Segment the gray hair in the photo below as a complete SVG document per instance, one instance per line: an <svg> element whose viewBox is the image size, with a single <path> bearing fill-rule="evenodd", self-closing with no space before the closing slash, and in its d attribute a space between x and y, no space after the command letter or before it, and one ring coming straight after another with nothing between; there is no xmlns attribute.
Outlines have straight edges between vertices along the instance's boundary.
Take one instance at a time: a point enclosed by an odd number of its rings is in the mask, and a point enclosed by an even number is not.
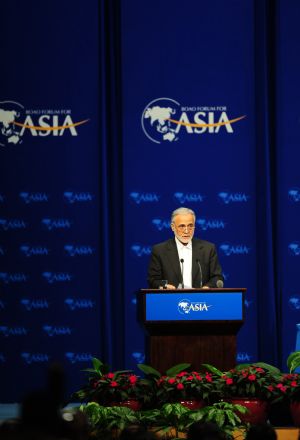
<svg viewBox="0 0 300 440"><path fill-rule="evenodd" d="M194 216L194 220L196 221L196 216L194 211L188 208L182 207L180 207L173 211L171 217L171 223L174 223L174 218L178 215L186 215L190 214Z"/></svg>

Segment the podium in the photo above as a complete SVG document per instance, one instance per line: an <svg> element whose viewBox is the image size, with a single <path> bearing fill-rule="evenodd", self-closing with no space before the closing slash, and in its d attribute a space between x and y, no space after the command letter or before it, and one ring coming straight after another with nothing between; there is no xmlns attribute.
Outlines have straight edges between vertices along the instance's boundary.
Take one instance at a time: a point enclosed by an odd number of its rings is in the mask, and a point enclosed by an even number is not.
<svg viewBox="0 0 300 440"><path fill-rule="evenodd" d="M197 371L201 370L201 364L208 363L223 371L227 371L236 365L236 336L244 321L244 297L246 292L246 288L213 288L211 289L180 289L173 290L141 289L138 293L138 318L146 332L146 362L163 374L171 367L182 362L190 363L193 370Z"/></svg>

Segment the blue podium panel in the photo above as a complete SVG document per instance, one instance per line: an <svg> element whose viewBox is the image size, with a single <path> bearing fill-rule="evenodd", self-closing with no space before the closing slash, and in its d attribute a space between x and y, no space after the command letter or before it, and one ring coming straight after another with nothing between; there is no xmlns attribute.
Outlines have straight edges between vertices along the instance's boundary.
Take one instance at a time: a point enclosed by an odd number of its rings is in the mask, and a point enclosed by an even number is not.
<svg viewBox="0 0 300 440"><path fill-rule="evenodd" d="M183 291L180 293L151 293L145 292L145 322L160 321L239 321L243 320L243 292L236 292L208 293L200 292L194 293L191 291Z"/></svg>

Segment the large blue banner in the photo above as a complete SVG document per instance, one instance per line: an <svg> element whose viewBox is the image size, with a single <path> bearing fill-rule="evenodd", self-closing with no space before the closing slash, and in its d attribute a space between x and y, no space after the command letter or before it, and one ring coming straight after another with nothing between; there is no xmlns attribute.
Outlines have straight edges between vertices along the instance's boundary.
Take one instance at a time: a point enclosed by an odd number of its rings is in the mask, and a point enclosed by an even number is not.
<svg viewBox="0 0 300 440"><path fill-rule="evenodd" d="M30 390L44 386L45 372L52 361L62 362L66 372L68 390L75 390L80 385L80 370L88 366L99 345L99 254L98 177L99 173L98 152L98 102L96 98L98 86L98 32L97 1L89 2L89 7L69 1L64 2L54 1L49 8L37 1L29 6L13 0L2 7L4 19L1 23L1 53L2 57L0 99L0 172L1 176L0 205L0 363L1 388L0 399L3 402L18 401Z"/></svg>
<svg viewBox="0 0 300 440"><path fill-rule="evenodd" d="M216 244L227 287L247 287L246 308L246 322L239 336L238 361L255 361L257 353L256 340L252 337L256 327L256 265L255 184L254 91L253 26L254 14L252 1L237 2L233 1L192 2L187 9L178 2L160 2L158 9L151 3L143 4L133 0L123 5L122 16L123 87L124 165L125 248L126 338L127 365L133 367L136 361L144 359L144 337L135 320L134 291L146 285L146 275L151 246L170 237L170 216L172 211L181 206L191 207L197 214L195 235Z"/></svg>
<svg viewBox="0 0 300 440"><path fill-rule="evenodd" d="M300 6L298 2L291 1L285 2L281 0L278 4L278 13L277 22L281 31L278 40L277 52L278 56L277 65L278 74L277 79L277 93L278 99L277 116L277 140L278 186L278 206L277 210L278 222L277 238L278 242L278 283L281 301L280 307L282 351L284 363L291 351L295 351L296 345L297 325L300 321L300 299L298 278L300 258L300 233L299 229L300 205L299 145L300 140L299 133L299 108L300 90L298 84L298 80L300 73L300 65L296 55L299 49L299 36L297 32L297 19L300 13Z"/></svg>

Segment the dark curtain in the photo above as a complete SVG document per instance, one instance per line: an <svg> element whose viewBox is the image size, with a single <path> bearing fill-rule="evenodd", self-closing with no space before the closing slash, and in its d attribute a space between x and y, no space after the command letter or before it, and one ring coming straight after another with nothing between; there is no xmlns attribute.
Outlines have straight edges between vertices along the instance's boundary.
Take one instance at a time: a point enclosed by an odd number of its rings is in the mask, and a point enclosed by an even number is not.
<svg viewBox="0 0 300 440"><path fill-rule="evenodd" d="M100 0L100 94L99 98L100 104L100 153L101 161L100 168L101 172L100 179L100 241L99 245L101 261L99 270L101 290L100 294L101 302L101 342L100 353L101 359L116 369L123 367L124 359L124 334L123 327L124 323L123 290L124 277L123 272L123 228L122 207L123 201L122 178L122 128L121 110L122 106L121 97L120 61L121 57L120 48L120 8L119 1Z"/></svg>
<svg viewBox="0 0 300 440"><path fill-rule="evenodd" d="M278 272L277 248L278 250L277 235L277 195L276 178L277 174L276 159L276 37L276 2L267 0L263 1L257 0L255 6L255 67L256 109L256 146L257 186L256 190L257 206L257 266L258 318L258 355L261 360L278 366L281 358L280 335L280 301L279 286L277 276Z"/></svg>

